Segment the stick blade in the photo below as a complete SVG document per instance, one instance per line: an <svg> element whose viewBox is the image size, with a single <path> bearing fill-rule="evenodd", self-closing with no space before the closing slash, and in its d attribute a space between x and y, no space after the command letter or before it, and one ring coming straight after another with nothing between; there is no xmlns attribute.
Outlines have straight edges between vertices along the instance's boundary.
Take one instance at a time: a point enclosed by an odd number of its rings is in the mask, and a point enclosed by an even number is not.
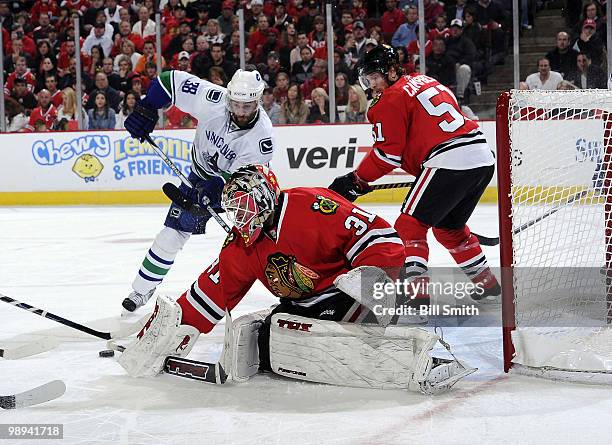
<svg viewBox="0 0 612 445"><path fill-rule="evenodd" d="M43 403L60 397L65 393L66 389L65 383L60 380L55 380L18 394L7 396L0 396L0 408L5 409L15 409L27 407Z"/></svg>
<svg viewBox="0 0 612 445"><path fill-rule="evenodd" d="M499 245L500 240L499 237L487 237L479 234L473 233L478 239L480 244L486 246L495 246Z"/></svg>
<svg viewBox="0 0 612 445"><path fill-rule="evenodd" d="M56 338L48 337L22 345L10 348L0 349L0 357L1 357L7 360L16 360L46 352L58 346L59 342Z"/></svg>

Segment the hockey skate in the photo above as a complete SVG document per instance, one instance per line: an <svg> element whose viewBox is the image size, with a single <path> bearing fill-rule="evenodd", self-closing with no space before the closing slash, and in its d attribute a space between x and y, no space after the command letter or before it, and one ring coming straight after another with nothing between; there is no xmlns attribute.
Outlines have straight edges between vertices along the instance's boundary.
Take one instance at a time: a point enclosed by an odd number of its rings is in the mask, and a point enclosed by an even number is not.
<svg viewBox="0 0 612 445"><path fill-rule="evenodd" d="M155 287L145 294L141 294L135 291L131 292L128 297L123 300L122 304L123 308L129 312L134 312L138 308L144 306L152 296L155 290Z"/></svg>
<svg viewBox="0 0 612 445"><path fill-rule="evenodd" d="M476 291L470 292L470 298L475 302L481 304L501 304L501 286L497 283L492 287L487 289L483 289L480 293Z"/></svg>

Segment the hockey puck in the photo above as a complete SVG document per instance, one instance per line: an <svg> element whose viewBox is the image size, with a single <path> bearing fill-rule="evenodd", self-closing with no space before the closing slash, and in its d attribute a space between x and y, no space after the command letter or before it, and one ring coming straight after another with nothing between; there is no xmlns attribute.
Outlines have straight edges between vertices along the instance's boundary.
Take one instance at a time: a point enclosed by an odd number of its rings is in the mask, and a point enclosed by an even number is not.
<svg viewBox="0 0 612 445"><path fill-rule="evenodd" d="M99 357L113 357L115 353L113 350L103 350L99 352Z"/></svg>

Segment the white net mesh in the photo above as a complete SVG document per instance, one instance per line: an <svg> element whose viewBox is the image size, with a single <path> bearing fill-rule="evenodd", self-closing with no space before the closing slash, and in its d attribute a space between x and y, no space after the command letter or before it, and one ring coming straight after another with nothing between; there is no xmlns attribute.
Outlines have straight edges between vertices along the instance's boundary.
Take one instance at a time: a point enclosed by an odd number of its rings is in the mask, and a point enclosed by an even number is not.
<svg viewBox="0 0 612 445"><path fill-rule="evenodd" d="M512 91L509 105L511 212L513 249L515 321L517 328L512 337L516 353L514 362L529 366L583 371L612 372L612 332L608 327L608 289L605 272L609 266L610 240L606 230L612 216L610 209L610 166L612 115L612 92L607 90L580 90L576 91Z"/></svg>

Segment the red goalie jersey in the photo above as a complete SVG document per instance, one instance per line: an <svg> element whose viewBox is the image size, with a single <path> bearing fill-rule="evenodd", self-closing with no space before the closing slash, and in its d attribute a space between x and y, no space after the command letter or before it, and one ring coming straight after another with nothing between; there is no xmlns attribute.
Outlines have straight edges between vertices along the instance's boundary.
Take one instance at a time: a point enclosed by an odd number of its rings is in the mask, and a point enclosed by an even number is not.
<svg viewBox="0 0 612 445"><path fill-rule="evenodd" d="M196 282L181 296L179 303L193 316L192 308L200 314L195 314L201 322L193 323L203 332L208 332L223 318L225 307L231 309L237 305L257 279L275 296L308 306L319 302L340 292L333 285L334 278L356 267L365 265L382 267L391 275L397 274L405 259L404 245L396 232L385 220L361 209L330 190L323 188L293 188L282 192L275 220L276 241L264 234L248 248L235 230L227 237L218 259L202 273Z"/></svg>
<svg viewBox="0 0 612 445"><path fill-rule="evenodd" d="M452 92L433 78L419 74L405 75L372 101L368 113L368 119L373 125L374 148L364 159L356 170L358 176L368 182L374 181L396 168L400 167L410 174L418 176L424 166L463 170L493 164L493 157L477 124L463 114Z"/></svg>

